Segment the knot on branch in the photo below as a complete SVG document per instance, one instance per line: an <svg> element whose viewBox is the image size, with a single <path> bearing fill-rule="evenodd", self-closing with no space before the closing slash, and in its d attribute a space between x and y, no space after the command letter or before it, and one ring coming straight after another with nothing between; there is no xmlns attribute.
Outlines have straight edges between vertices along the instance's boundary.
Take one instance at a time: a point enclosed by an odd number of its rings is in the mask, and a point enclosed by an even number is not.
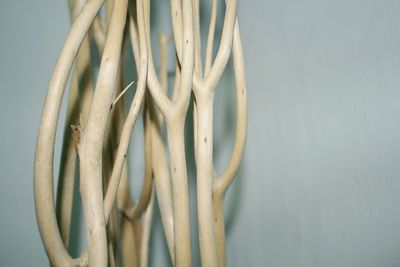
<svg viewBox="0 0 400 267"><path fill-rule="evenodd" d="M75 149L77 154L79 155L79 146L80 140L82 129L83 128L79 125L75 125L73 124L70 126L72 130L72 134L71 134Z"/></svg>

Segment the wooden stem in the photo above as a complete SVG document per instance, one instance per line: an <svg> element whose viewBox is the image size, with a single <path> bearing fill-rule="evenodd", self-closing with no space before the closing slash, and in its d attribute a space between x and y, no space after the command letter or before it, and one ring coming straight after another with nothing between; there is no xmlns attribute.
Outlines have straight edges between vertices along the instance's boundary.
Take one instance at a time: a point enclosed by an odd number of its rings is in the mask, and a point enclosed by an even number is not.
<svg viewBox="0 0 400 267"><path fill-rule="evenodd" d="M115 90L122 45L123 33L127 11L127 0L115 0L111 17L109 29L104 49L95 91L86 126L81 140L80 163L80 175L81 173L80 187L83 209L85 217L88 246L88 256L89 264L93 266L106 267L108 263L107 250L107 244L102 184L102 159L104 134L107 122L109 112Z"/></svg>

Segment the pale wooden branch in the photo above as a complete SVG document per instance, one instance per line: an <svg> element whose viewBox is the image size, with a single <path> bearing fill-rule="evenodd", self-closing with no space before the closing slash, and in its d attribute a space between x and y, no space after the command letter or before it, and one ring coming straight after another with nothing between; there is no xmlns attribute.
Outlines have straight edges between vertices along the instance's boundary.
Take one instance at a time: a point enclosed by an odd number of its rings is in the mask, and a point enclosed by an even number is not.
<svg viewBox="0 0 400 267"><path fill-rule="evenodd" d="M206 91L196 94L196 109L198 112L196 116L197 129L196 144L197 142L196 150L197 188L197 201L199 236L201 259L202 265L207 266L218 266L216 247L212 194L213 188L213 134L212 130L213 120L213 95Z"/></svg>
<svg viewBox="0 0 400 267"><path fill-rule="evenodd" d="M217 54L213 63L210 70L204 80L201 80L201 78L195 75L193 78L194 88L212 88L210 90L215 90L216 87L222 75L231 53L233 35L236 17L237 0L226 1L226 7L223 27L220 45Z"/></svg>
<svg viewBox="0 0 400 267"><path fill-rule="evenodd" d="M172 198L171 179L162 138L161 133L161 126L163 122L162 114L158 111L152 99L148 97L148 101L150 116L150 127L152 142L152 160L153 172L158 203L160 209L161 219L171 259L173 264L175 260L174 255L173 213ZM168 89L168 74L167 65L168 59L167 48L170 37L159 32L158 38L160 50L160 79L162 88L165 94ZM176 93L178 89L174 88L174 93ZM175 82L175 88L179 83ZM180 78L176 78L177 81Z"/></svg>
<svg viewBox="0 0 400 267"><path fill-rule="evenodd" d="M205 68L204 72L205 76L207 76L211 68L213 55L213 48L215 32L216 25L217 9L218 0L212 0L212 6L211 15L208 34L206 51L205 64Z"/></svg>
<svg viewBox="0 0 400 267"><path fill-rule="evenodd" d="M183 28L182 25L182 10L181 1L179 0L171 0L170 3L170 10L172 22L174 39L177 55L178 59L179 57L179 62L182 62L182 47L183 45L182 40L183 42L182 35Z"/></svg>
<svg viewBox="0 0 400 267"><path fill-rule="evenodd" d="M147 267L148 265L148 261L150 253L149 251L150 241L151 229L153 217L154 195L154 191L152 191L151 198L148 206L144 215L143 230L141 244L141 249L140 254L141 252L140 261L140 267Z"/></svg>
<svg viewBox="0 0 400 267"><path fill-rule="evenodd" d="M97 46L100 53L100 54L103 52L106 38L106 31L99 17L100 16L96 16L93 22L92 27L93 38Z"/></svg>
<svg viewBox="0 0 400 267"><path fill-rule="evenodd" d="M122 252L123 266L138 267L139 265L139 257L137 254L137 250L135 238L135 233L134 228L131 221L125 218L123 218L121 224L121 242Z"/></svg>
<svg viewBox="0 0 400 267"><path fill-rule="evenodd" d="M246 84L244 60L240 36L239 27L238 23L236 23L233 46L233 58L236 87L236 96L237 100L236 109L236 136L232 154L227 167L223 173L215 180L214 190L216 194L224 194L235 175L239 166L244 152L247 128L247 91Z"/></svg>
<svg viewBox="0 0 400 267"><path fill-rule="evenodd" d="M144 149L145 171L143 184L141 192L139 197L135 204L127 209L123 211L125 216L132 220L138 220L142 214L145 210L149 203L152 190L153 181L152 168L152 153L151 134L150 132L151 130L149 126L150 120L150 114L145 106L144 113L144 119L143 117L144 125L143 124L144 132Z"/></svg>
<svg viewBox="0 0 400 267"><path fill-rule="evenodd" d="M174 228L173 211L172 198L171 179L165 152L164 145L162 139L160 127L160 121L155 110L154 104L150 104L154 107L150 112L151 118L150 126L152 138L152 161L155 186L158 203L160 210L161 218L166 239L172 262L174 262Z"/></svg>
<svg viewBox="0 0 400 267"><path fill-rule="evenodd" d="M197 174L197 212L199 231L200 252L202 265L207 266L218 266L217 251L217 244L214 221L213 198L213 179L214 175L213 158L213 102L215 89L221 77L229 58L231 49L236 13L236 0L227 2L223 31L219 49L214 63L210 67L215 28L215 14L216 4L214 3L212 7L212 13L210 21L207 49L208 50L206 67L210 69L205 70L206 76L204 79L195 72L193 79L194 86L193 90L195 94L196 99L194 107L196 113L194 117L195 139L195 154ZM199 65L199 60L194 63ZM198 45L199 42L194 43Z"/></svg>
<svg viewBox="0 0 400 267"><path fill-rule="evenodd" d="M71 83L71 88L68 102L66 123L64 129L64 136L61 155L61 159L59 177L57 197L57 211L58 221L62 238L64 242L65 247L69 248L69 242L72 216L73 200L73 196L75 181L75 175L77 154L71 132L71 125L76 122L78 115L74 107L78 105L78 77L77 70L74 70Z"/></svg>
<svg viewBox="0 0 400 267"><path fill-rule="evenodd" d="M115 0L107 0L104 5L105 7L104 17L103 19L105 27L105 32L108 32L110 24L110 21L112 16L112 12Z"/></svg>
<svg viewBox="0 0 400 267"><path fill-rule="evenodd" d="M214 198L213 207L215 223L216 245L216 251L218 258L218 266L221 267L226 267L227 265L226 255L225 240L225 236L224 213L224 199L223 195L219 195Z"/></svg>
<svg viewBox="0 0 400 267"><path fill-rule="evenodd" d="M144 2L145 19L146 31L147 48L148 58L148 66L147 81L150 92L160 110L165 117L166 113L170 113L172 104L164 92L161 85L156 73L153 59L151 46L150 19L150 0L140 0Z"/></svg>
<svg viewBox="0 0 400 267"><path fill-rule="evenodd" d="M145 27L143 19L143 7L141 7L141 2L137 1L137 6L138 32L130 14L129 16L129 31L131 42L135 57L137 72L138 70L138 84L135 95L125 122L122 131L115 161L113 169L105 199L105 215L107 219L112 208L117 190L123 194L124 204L121 208L126 210L130 205L130 197L127 174L125 163L129 141L142 102L144 97L147 71L147 56L145 32ZM122 248L123 261L126 266L138 266L139 255L137 253L139 244L135 238L138 234L135 226L123 217L121 222ZM124 178L121 190L118 190L119 181L121 177L121 172L126 174L122 175Z"/></svg>
<svg viewBox="0 0 400 267"><path fill-rule="evenodd" d="M109 241L108 245L108 249L109 267L117 267L116 262L114 254L114 249L112 244L113 243Z"/></svg>
<svg viewBox="0 0 400 267"><path fill-rule="evenodd" d="M84 214L85 216L87 240L88 244L88 258L89 264L93 266L106 267L108 262L107 251L107 241L105 227L104 203L103 199L102 180L102 152L104 134L116 84L122 45L123 35L127 10L127 0L115 0L114 3L108 32L99 71L96 87L85 130L81 139L80 164L80 188Z"/></svg>
<svg viewBox="0 0 400 267"><path fill-rule="evenodd" d="M151 55L150 38L150 28L149 1L146 1L146 15L149 61L148 83L150 91L158 107L166 120L167 125L168 145L170 153L170 167L172 174L173 215L174 221L175 261L176 266L191 266L192 262L191 251L188 187L184 139L184 123L189 102L192 83L194 64L194 49L193 36L192 5L191 1L183 1L182 6L183 14L181 23L183 31L182 53L183 53L179 94L174 102L170 101L163 91L155 73L153 60Z"/></svg>
<svg viewBox="0 0 400 267"><path fill-rule="evenodd" d="M176 59L175 68L175 84L174 84L172 100L175 101L180 93L180 89L181 71L180 65L178 61L178 59Z"/></svg>
<svg viewBox="0 0 400 267"><path fill-rule="evenodd" d="M144 97L147 71L147 53L145 33L145 26L143 22L143 6L140 1L137 1L138 19L139 23L140 45L140 59L138 83L135 95L125 122L123 128L117 153L110 181L104 202L105 204L105 214L107 219L111 211L118 188L120 175L123 168L127 153L130 137L142 102Z"/></svg>
<svg viewBox="0 0 400 267"><path fill-rule="evenodd" d="M139 58L140 58L140 49L139 35L137 27L138 27L133 18L132 14L129 15L128 27L129 35L131 43L133 55L137 73L140 73L140 67L142 64ZM143 27L145 26L144 23L143 18L140 19L143 20L138 23L142 23ZM147 52L147 43L145 41L146 47L141 50L146 49ZM144 12L139 10L137 14L137 17L139 17L139 12ZM145 40L146 36L140 38ZM147 53L146 54L146 63L147 61ZM137 2L137 5L141 4ZM147 68L147 62L146 64L146 70Z"/></svg>
<svg viewBox="0 0 400 267"><path fill-rule="evenodd" d="M120 224L121 248L122 260L123 266L130 266L134 267L138 266L138 257L136 253L137 250L136 247L134 228L130 220L121 215ZM131 196L129 188L128 171L125 164L121 175L121 179L120 184L118 188L117 202L120 210L127 208L131 205Z"/></svg>
<svg viewBox="0 0 400 267"><path fill-rule="evenodd" d="M159 72L160 80L160 85L164 92L166 94L168 90L168 72L167 67L168 59L168 53L167 48L168 50L168 43L171 41L172 37L161 32L160 32L156 35L158 36L158 40L160 52L160 68Z"/></svg>
<svg viewBox="0 0 400 267"><path fill-rule="evenodd" d="M60 168L59 181L58 204L59 224L62 237L66 246L68 249L71 224L71 220L73 203L73 196L75 176L76 158L77 152L75 148L77 144L73 141L71 130L71 125L77 125L80 119L86 121L88 113L88 109L93 93L93 82L91 74L90 40L87 35L82 42L76 57L75 68L73 72L70 94L68 101L67 118L64 133L63 145ZM72 21L76 18L85 2L82 0L69 1L70 12Z"/></svg>
<svg viewBox="0 0 400 267"><path fill-rule="evenodd" d="M72 26L56 64L49 86L40 124L35 156L35 179L34 183L36 212L39 229L46 251L51 262L55 266L72 266L85 263L72 259L64 245L58 228L54 208L53 185L53 157L56 129L62 97L66 84L68 75L77 52L92 22L104 0L93 0L86 3L72 25Z"/></svg>
<svg viewBox="0 0 400 267"><path fill-rule="evenodd" d="M233 43L233 57L236 87L236 110L236 134L234 147L232 153L232 155L227 167L221 176L214 180L214 212L216 224L217 249L219 264L220 267L226 266L225 237L223 206L223 196L234 177L240 164L243 154L245 143L247 127L247 91L246 86L244 62L242 49L238 22L236 21Z"/></svg>
<svg viewBox="0 0 400 267"><path fill-rule="evenodd" d="M182 6L182 10L183 14L182 19L182 38L182 59L181 63L180 88L174 107L175 111L182 114L183 120L186 116L186 113L188 108L190 97L192 90L193 79L194 69L194 50L195 42L194 44L193 23L193 14L192 3L189 1L183 1Z"/></svg>
<svg viewBox="0 0 400 267"><path fill-rule="evenodd" d="M201 42L200 21L200 5L199 0L192 0L193 8L193 15L194 35L194 44L195 42L194 48L194 52L195 66L194 71L196 76L201 77L203 77L202 59L201 52Z"/></svg>

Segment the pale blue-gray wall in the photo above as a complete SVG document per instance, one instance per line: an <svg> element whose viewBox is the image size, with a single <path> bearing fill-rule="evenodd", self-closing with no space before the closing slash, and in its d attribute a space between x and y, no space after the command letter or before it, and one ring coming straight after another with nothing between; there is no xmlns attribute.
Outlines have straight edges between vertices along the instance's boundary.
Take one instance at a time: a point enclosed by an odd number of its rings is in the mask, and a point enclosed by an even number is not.
<svg viewBox="0 0 400 267"><path fill-rule="evenodd" d="M239 1L239 16L246 60L249 102L249 126L247 147L241 170L233 187L229 190L226 208L229 266L314 267L379 267L400 266L400 140L400 1L352 0L275 0L259 1ZM69 18L66 1L21 1L3 0L0 4L0 103L0 148L1 152L0 209L0 266L47 266L47 260L39 236L34 215L32 179L34 145L42 106L48 81L57 56L69 27ZM222 113L233 109L222 103L216 110L216 163L218 171L223 168L233 139L228 122L235 119ZM163 251L158 250L152 258L153 266L163 266ZM160 239L155 239L155 248L163 248ZM217 100L223 103L224 93L219 93Z"/></svg>

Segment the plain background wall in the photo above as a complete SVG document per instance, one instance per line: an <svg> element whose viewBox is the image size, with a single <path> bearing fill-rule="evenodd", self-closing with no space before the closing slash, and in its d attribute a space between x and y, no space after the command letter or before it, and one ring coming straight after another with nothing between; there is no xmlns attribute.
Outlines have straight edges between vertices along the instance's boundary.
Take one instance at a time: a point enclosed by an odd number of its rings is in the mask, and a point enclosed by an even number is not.
<svg viewBox="0 0 400 267"><path fill-rule="evenodd" d="M320 266L345 267L349 266L372 267L400 266L400 178L400 1L352 0L273 0L263 1L239 1L239 17L246 60L249 102L249 125L247 146L244 160L235 184L229 191L226 204L229 266L271 266L275 267ZM0 171L0 266L47 266L47 259L37 230L33 201L33 154L41 110L52 69L69 27L69 17L66 1L23 1L2 0L0 4L0 123ZM221 140L216 159L217 168L223 168L233 137L220 129L216 131L216 140ZM161 256L156 252L152 261L154 266L163 266ZM216 119L222 126L228 118L217 114Z"/></svg>

